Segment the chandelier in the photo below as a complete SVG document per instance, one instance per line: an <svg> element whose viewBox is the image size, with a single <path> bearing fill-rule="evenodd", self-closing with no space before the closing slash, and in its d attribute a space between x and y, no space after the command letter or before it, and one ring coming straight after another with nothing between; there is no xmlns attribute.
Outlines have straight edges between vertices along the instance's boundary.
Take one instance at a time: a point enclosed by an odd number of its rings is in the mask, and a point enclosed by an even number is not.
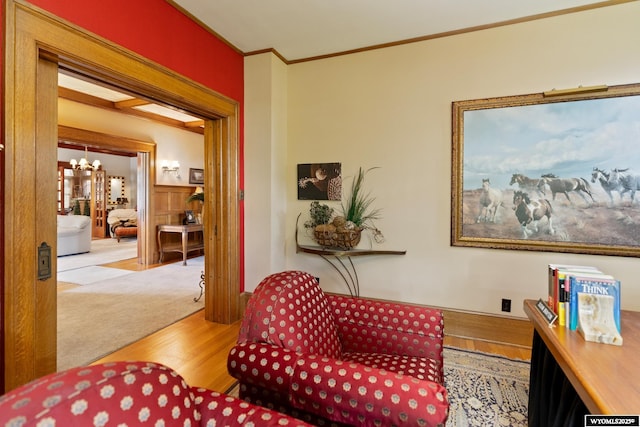
<svg viewBox="0 0 640 427"><path fill-rule="evenodd" d="M101 162L97 159L90 163L89 164L88 157L88 151L85 145L85 157L80 159L78 162L76 159L71 159L70 162L72 169L77 170L98 170L101 166Z"/></svg>

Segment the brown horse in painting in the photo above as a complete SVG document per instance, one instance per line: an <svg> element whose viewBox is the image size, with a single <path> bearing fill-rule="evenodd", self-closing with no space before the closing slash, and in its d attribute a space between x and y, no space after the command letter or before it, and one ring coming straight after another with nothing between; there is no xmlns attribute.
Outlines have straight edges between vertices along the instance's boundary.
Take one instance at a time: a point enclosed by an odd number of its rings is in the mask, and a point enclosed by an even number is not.
<svg viewBox="0 0 640 427"><path fill-rule="evenodd" d="M548 173L547 175L543 175L539 182L538 187L542 194L546 194L544 190L548 187L552 193L552 200L555 200L557 192L564 194L567 199L571 204L573 203L569 196L568 192L577 192L585 201L588 205L589 201L584 194L586 194L590 196L592 202L596 202L592 194L589 182L583 178L560 178Z"/></svg>
<svg viewBox="0 0 640 427"><path fill-rule="evenodd" d="M551 215L553 210L550 202L546 199L539 199L531 200L526 192L516 191L513 197L513 208L523 233L523 238L526 239L533 233L539 233L539 228L538 223L543 218L547 218L549 234L553 235L555 232L552 225ZM533 230L528 229L529 224L533 226Z"/></svg>
<svg viewBox="0 0 640 427"><path fill-rule="evenodd" d="M541 193L538 187L540 180L539 178L531 178L525 175L518 173L512 175L509 186L510 185L518 184L518 187L521 191L528 192L536 191L540 195Z"/></svg>

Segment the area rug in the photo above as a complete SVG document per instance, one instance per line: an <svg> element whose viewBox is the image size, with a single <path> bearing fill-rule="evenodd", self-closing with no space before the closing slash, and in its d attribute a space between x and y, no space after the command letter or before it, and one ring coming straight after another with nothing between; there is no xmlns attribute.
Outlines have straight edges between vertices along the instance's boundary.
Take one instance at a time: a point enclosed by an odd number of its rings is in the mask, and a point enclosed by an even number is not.
<svg viewBox="0 0 640 427"><path fill-rule="evenodd" d="M85 267L82 267L59 272L56 279L61 282L72 283L80 285L86 285L105 280L112 280L118 277L131 274L131 270L127 270L115 268L96 266L89 266Z"/></svg>
<svg viewBox="0 0 640 427"><path fill-rule="evenodd" d="M499 356L450 348L444 348L445 383L450 403L450 412L447 427L480 426L520 427L528 425L528 401L530 364L528 361L514 360Z"/></svg>
<svg viewBox="0 0 640 427"><path fill-rule="evenodd" d="M90 252L82 254L63 256L57 258L57 273L80 268L108 263L126 259L135 258L137 255L137 239L123 239L119 242L115 239L110 238L108 239L100 239L92 240Z"/></svg>
<svg viewBox="0 0 640 427"><path fill-rule="evenodd" d="M448 427L488 426L495 427L523 427L528 425L528 400L530 363L528 361L514 360L494 355L463 350L448 347L444 349L445 383L450 404L450 412L446 425ZM236 382L226 393L238 398L239 386Z"/></svg>
<svg viewBox="0 0 640 427"><path fill-rule="evenodd" d="M78 286L58 292L58 337L58 371L81 365L85 365L175 322L203 308L204 304L202 299L198 302L194 302L194 298L198 296L200 289L198 285L204 265L203 257L189 259L189 264L185 266L180 262L147 270L134 272L114 278L94 282L86 285Z"/></svg>

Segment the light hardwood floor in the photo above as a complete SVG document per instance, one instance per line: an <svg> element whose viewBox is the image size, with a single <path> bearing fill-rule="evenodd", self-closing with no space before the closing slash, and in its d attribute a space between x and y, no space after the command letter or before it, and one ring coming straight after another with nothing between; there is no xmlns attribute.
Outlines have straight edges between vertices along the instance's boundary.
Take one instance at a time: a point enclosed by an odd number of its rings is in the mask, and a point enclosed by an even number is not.
<svg viewBox="0 0 640 427"><path fill-rule="evenodd" d="M177 322L99 360L93 363L124 360L137 360L152 361L164 364L174 369L185 378L188 384L223 392L232 387L236 380L227 373L226 364L227 354L236 342L240 325L239 321L229 325L214 323L205 320L203 309ZM531 350L525 347L500 344L485 341L445 336L445 346L501 355L509 358L530 360ZM111 267L136 269L136 263L127 260L110 264Z"/></svg>
<svg viewBox="0 0 640 427"><path fill-rule="evenodd" d="M236 322L230 325L226 325L205 321L204 311L200 310L192 315L115 352L93 363L124 360L154 361L168 366L174 369L183 376L188 384L223 392L229 389L236 381L227 373L226 362L228 353L235 343L239 332L240 322Z"/></svg>
<svg viewBox="0 0 640 427"><path fill-rule="evenodd" d="M188 384L203 387L222 392L226 391L236 382L227 372L226 366L227 354L235 343L239 331L240 321L228 325L224 325L205 321L203 310L192 315L113 353L93 363L123 360L146 360L162 363L174 369L184 377ZM452 337L445 337L445 345L470 350L502 355L506 357L526 360L530 359L530 350L520 347Z"/></svg>

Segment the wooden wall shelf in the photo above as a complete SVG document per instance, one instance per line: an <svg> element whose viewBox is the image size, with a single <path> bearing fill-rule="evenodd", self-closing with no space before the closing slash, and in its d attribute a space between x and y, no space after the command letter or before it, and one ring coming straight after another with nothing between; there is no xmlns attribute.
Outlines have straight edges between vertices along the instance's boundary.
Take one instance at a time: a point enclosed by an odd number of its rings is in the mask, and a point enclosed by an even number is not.
<svg viewBox="0 0 640 427"><path fill-rule="evenodd" d="M314 245L300 245L298 241L298 230L296 226L295 238L296 242L296 253L306 253L320 256L326 261L340 274L348 289L351 296L359 297L359 281L355 265L353 264L352 257L377 255L405 255L407 251L389 250L357 249L346 250L330 248ZM345 263L345 258L349 263Z"/></svg>
<svg viewBox="0 0 640 427"><path fill-rule="evenodd" d="M350 257L372 255L406 255L406 250L401 251L395 250L383 250L361 249L354 249L348 250L328 248L312 245L299 245L296 241L296 246L297 252L301 252L320 255L339 257Z"/></svg>

